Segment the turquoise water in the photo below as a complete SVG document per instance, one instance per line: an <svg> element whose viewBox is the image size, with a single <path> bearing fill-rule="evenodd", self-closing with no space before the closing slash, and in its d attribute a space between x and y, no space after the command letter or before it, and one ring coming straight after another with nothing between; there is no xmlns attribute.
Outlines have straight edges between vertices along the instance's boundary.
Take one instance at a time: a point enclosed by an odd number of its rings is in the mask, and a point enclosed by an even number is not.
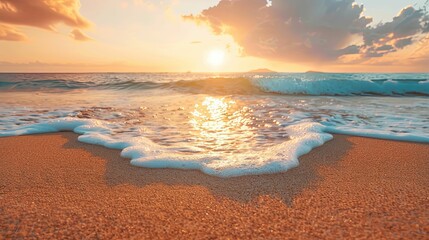
<svg viewBox="0 0 429 240"><path fill-rule="evenodd" d="M81 134L80 141L123 150L122 155L131 159L132 164L144 167L198 169L209 174L226 177L247 174L269 173L283 171L298 165L298 157L332 138L331 133L338 133L408 141L429 142L429 74L293 74L289 73L255 74L134 73L129 74L0 74L0 135L5 136L70 130Z"/></svg>

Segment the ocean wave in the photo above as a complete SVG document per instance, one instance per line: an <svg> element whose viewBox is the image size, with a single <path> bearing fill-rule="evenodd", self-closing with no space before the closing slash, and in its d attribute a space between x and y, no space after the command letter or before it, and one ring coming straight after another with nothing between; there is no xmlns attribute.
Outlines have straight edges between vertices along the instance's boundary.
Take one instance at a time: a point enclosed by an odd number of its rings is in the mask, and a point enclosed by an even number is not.
<svg viewBox="0 0 429 240"><path fill-rule="evenodd" d="M375 129L352 129L345 126L327 126L316 122L306 121L293 124L287 127L289 137L280 143L261 150L254 150L233 154L226 154L202 151L197 147L189 146L183 147L160 145L143 136L133 137L118 137L111 134L116 125L106 121L91 119L84 119L65 117L27 125L7 130L0 131L0 137L58 132L63 131L72 131L80 135L77 139L81 142L103 146L108 148L121 150L121 156L130 159L131 164L138 167L157 168L195 169L210 175L221 177L231 177L247 175L275 173L286 171L299 165L299 157L322 145L333 138L332 134L344 134L385 139L429 143L429 137L424 135L418 135L410 133L404 133L388 134L384 131Z"/></svg>
<svg viewBox="0 0 429 240"><path fill-rule="evenodd" d="M311 95L316 96L320 95L333 96L369 95L387 96L418 95L429 96L429 80L403 79L392 80L388 79L362 80L340 80L336 79L316 80L286 79L268 79L260 78L253 80L253 83L265 92L270 92L291 95Z"/></svg>
<svg viewBox="0 0 429 240"><path fill-rule="evenodd" d="M0 89L7 90L42 90L46 89L63 90L88 89L104 89L121 90L144 89L148 89L157 88L163 86L163 84L152 82L138 82L130 80L126 81L114 82L104 82L84 81L86 82L72 80L56 79L48 79L46 80L39 80L13 81L0 81Z"/></svg>
<svg viewBox="0 0 429 240"><path fill-rule="evenodd" d="M171 88L179 88L182 90L200 93L223 94L231 95L232 94L261 94L265 92L256 85L255 85L253 81L247 78L241 77L239 78L212 78L197 80L184 81L180 81L169 84Z"/></svg>
<svg viewBox="0 0 429 240"><path fill-rule="evenodd" d="M429 97L400 97L405 96L429 96L429 74L243 74L218 75L202 74L63 74L0 74L0 137L63 131L73 131L79 134L79 141L122 150L122 156L131 159L131 164L142 167L196 169L208 174L225 177L286 171L298 165L298 157L332 138L332 134L344 134L387 139L429 143ZM359 96L372 95L372 97L332 97L328 95L345 96Z"/></svg>
<svg viewBox="0 0 429 240"><path fill-rule="evenodd" d="M325 96L366 96L370 95L379 96L429 96L429 80L425 78L420 79L410 78L378 78L368 79L365 77L357 78L353 75L342 74L330 75L299 75L290 74L286 75L245 75L241 76L213 77L197 76L193 79L182 80L180 75L175 80L163 81L156 77L152 80L131 79L127 78L103 79L80 80L68 79L32 79L8 81L0 81L0 90L13 90L17 91L34 90L64 90L62 91L81 89L128 90L138 90L165 89L193 93L234 95L269 94Z"/></svg>
<svg viewBox="0 0 429 240"><path fill-rule="evenodd" d="M111 130L108 122L90 119L66 118L61 118L41 123L31 124L12 130L0 131L0 137L57 132L64 131L72 131L79 134L78 140L85 143L100 145L109 148L122 150L121 155L123 157L131 159L131 164L139 167L156 168L194 169L199 170L207 174L222 177L230 177L254 174L263 174L281 172L300 165L297 158L309 152L314 148L320 146L324 143L332 139L332 135L323 132L324 126L317 123L306 122L290 126L288 130L290 134L290 139L263 151L254 151L232 155L207 153L199 153L199 150L188 147L187 151L194 154L182 154L176 149L163 146L155 143L149 139L142 136L131 138L115 138L110 134Z"/></svg>

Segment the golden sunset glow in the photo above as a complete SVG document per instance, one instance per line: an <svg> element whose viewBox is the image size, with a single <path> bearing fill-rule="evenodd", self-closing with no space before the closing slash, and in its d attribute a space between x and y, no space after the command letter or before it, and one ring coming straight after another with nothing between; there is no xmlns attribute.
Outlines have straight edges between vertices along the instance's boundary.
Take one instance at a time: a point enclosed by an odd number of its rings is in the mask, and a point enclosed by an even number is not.
<svg viewBox="0 0 429 240"><path fill-rule="evenodd" d="M429 170L429 0L0 0L0 239L322 239L429 239Z"/></svg>
<svg viewBox="0 0 429 240"><path fill-rule="evenodd" d="M189 122L194 129L196 137L200 143L209 143L212 145L212 149L222 149L226 147L231 148L231 150L239 148L246 148L246 142L255 134L250 129L252 121L249 117L246 116L246 108L240 108L235 101L224 98L206 97L200 104L196 104L193 111L191 113L192 117Z"/></svg>
<svg viewBox="0 0 429 240"><path fill-rule="evenodd" d="M225 56L225 52L221 50L213 50L211 51L210 51L207 57L207 61L211 66L215 67L219 67L224 64Z"/></svg>
<svg viewBox="0 0 429 240"><path fill-rule="evenodd" d="M285 2L279 1L254 0L250 2L241 0L228 1L222 0L157 1L153 0L115 0L25 1L2 0L0 7L0 71L5 72L185 72L237 72L263 68L284 72L320 71L351 72L427 71L429 56L426 23L428 14L424 9L425 0L418 0L411 6L409 0L351 1L339 6L334 0L326 1L320 6L316 7L306 2L296 0ZM290 18L302 21L286 21Z"/></svg>

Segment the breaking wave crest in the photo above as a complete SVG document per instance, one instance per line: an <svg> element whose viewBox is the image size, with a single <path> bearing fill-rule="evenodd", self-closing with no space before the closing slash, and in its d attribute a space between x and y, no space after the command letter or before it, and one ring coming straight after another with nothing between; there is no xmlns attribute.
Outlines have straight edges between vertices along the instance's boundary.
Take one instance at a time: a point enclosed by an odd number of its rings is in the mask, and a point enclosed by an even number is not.
<svg viewBox="0 0 429 240"><path fill-rule="evenodd" d="M420 95L429 96L429 80L339 80L335 79L331 80L312 80L290 79L254 79L254 84L264 91L291 95L318 95L337 96L360 95L398 96L403 95Z"/></svg>
<svg viewBox="0 0 429 240"><path fill-rule="evenodd" d="M0 74L0 137L63 131L73 131L80 134L78 141L122 150L122 156L131 159L131 164L142 167L163 168L197 169L208 174L222 177L281 172L297 166L299 157L330 140L334 133L395 140L429 143L429 74L286 74L209 74L107 74Z"/></svg>
<svg viewBox="0 0 429 240"><path fill-rule="evenodd" d="M145 79L123 79L119 78L111 79L104 79L100 77L92 79L28 79L17 81L5 81L0 79L0 90L13 90L17 91L34 90L62 90L93 89L116 90L139 90L164 89L194 93L221 94L238 94L242 95L275 93L287 95L338 96L349 96L353 95L362 96L372 95L377 96L429 96L429 81L427 78L415 79L406 79L402 78L396 79L381 78L367 79L357 79L347 74L341 75L309 75L296 75L292 74L284 75L248 75L240 76L236 75L223 77L194 76L185 80L179 80L169 81L161 78Z"/></svg>

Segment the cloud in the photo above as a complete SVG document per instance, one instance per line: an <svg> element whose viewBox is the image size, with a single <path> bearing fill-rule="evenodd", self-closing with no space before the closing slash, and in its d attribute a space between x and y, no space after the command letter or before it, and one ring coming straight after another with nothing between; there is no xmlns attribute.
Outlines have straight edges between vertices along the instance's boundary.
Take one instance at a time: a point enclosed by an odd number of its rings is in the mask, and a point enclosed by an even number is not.
<svg viewBox="0 0 429 240"><path fill-rule="evenodd" d="M397 40L394 42L394 46L398 49L400 49L404 48L404 47L412 44L412 39L410 36L409 38L405 38Z"/></svg>
<svg viewBox="0 0 429 240"><path fill-rule="evenodd" d="M372 18L363 15L364 5L359 5L353 0L276 0L270 1L262 0L221 0L217 5L204 10L199 15L189 15L182 17L193 22L208 24L215 34L230 34L243 49L243 54L264 58L297 62L311 62L334 61L344 56L354 54L363 59L382 56L387 53L394 52L410 44L428 29L429 18L424 10L418 10L411 7L406 7L390 22L371 27Z"/></svg>
<svg viewBox="0 0 429 240"><path fill-rule="evenodd" d="M394 17L392 21L378 25L374 27L369 27L363 32L364 46L365 47L364 51L365 56L370 57L380 57L390 52L394 52L407 46L413 43L414 38L418 38L420 34L425 32L425 24L428 24L427 13L422 9L415 9L411 5L401 10L398 15ZM386 52L385 46L391 46Z"/></svg>
<svg viewBox="0 0 429 240"><path fill-rule="evenodd" d="M0 24L0 40L11 41L23 41L27 40L27 37L25 35L14 28L9 26Z"/></svg>
<svg viewBox="0 0 429 240"><path fill-rule="evenodd" d="M78 41L88 41L92 40L92 39L83 33L78 29L73 29L73 30L70 34L70 36L74 39Z"/></svg>
<svg viewBox="0 0 429 240"><path fill-rule="evenodd" d="M77 29L83 29L88 27L92 24L79 13L80 4L80 0L60 0L62 1L54 0L0 0L0 23L14 25L29 26L55 31L55 25L62 23L70 27Z"/></svg>
<svg viewBox="0 0 429 240"><path fill-rule="evenodd" d="M62 23L72 27L83 28L89 27L90 25L89 21L84 18L79 14L80 2L77 0L65 0L61 1L53 0L2 0L0 3L0 21L4 23L32 26L42 28L53 30L55 24Z"/></svg>
<svg viewBox="0 0 429 240"><path fill-rule="evenodd" d="M395 39L411 36L421 31L420 19L424 16L423 10L416 10L410 6L401 10L399 14L390 22L385 23L377 25L376 27L368 28L364 31L364 41L366 45L372 45L376 43L384 43L389 41Z"/></svg>

